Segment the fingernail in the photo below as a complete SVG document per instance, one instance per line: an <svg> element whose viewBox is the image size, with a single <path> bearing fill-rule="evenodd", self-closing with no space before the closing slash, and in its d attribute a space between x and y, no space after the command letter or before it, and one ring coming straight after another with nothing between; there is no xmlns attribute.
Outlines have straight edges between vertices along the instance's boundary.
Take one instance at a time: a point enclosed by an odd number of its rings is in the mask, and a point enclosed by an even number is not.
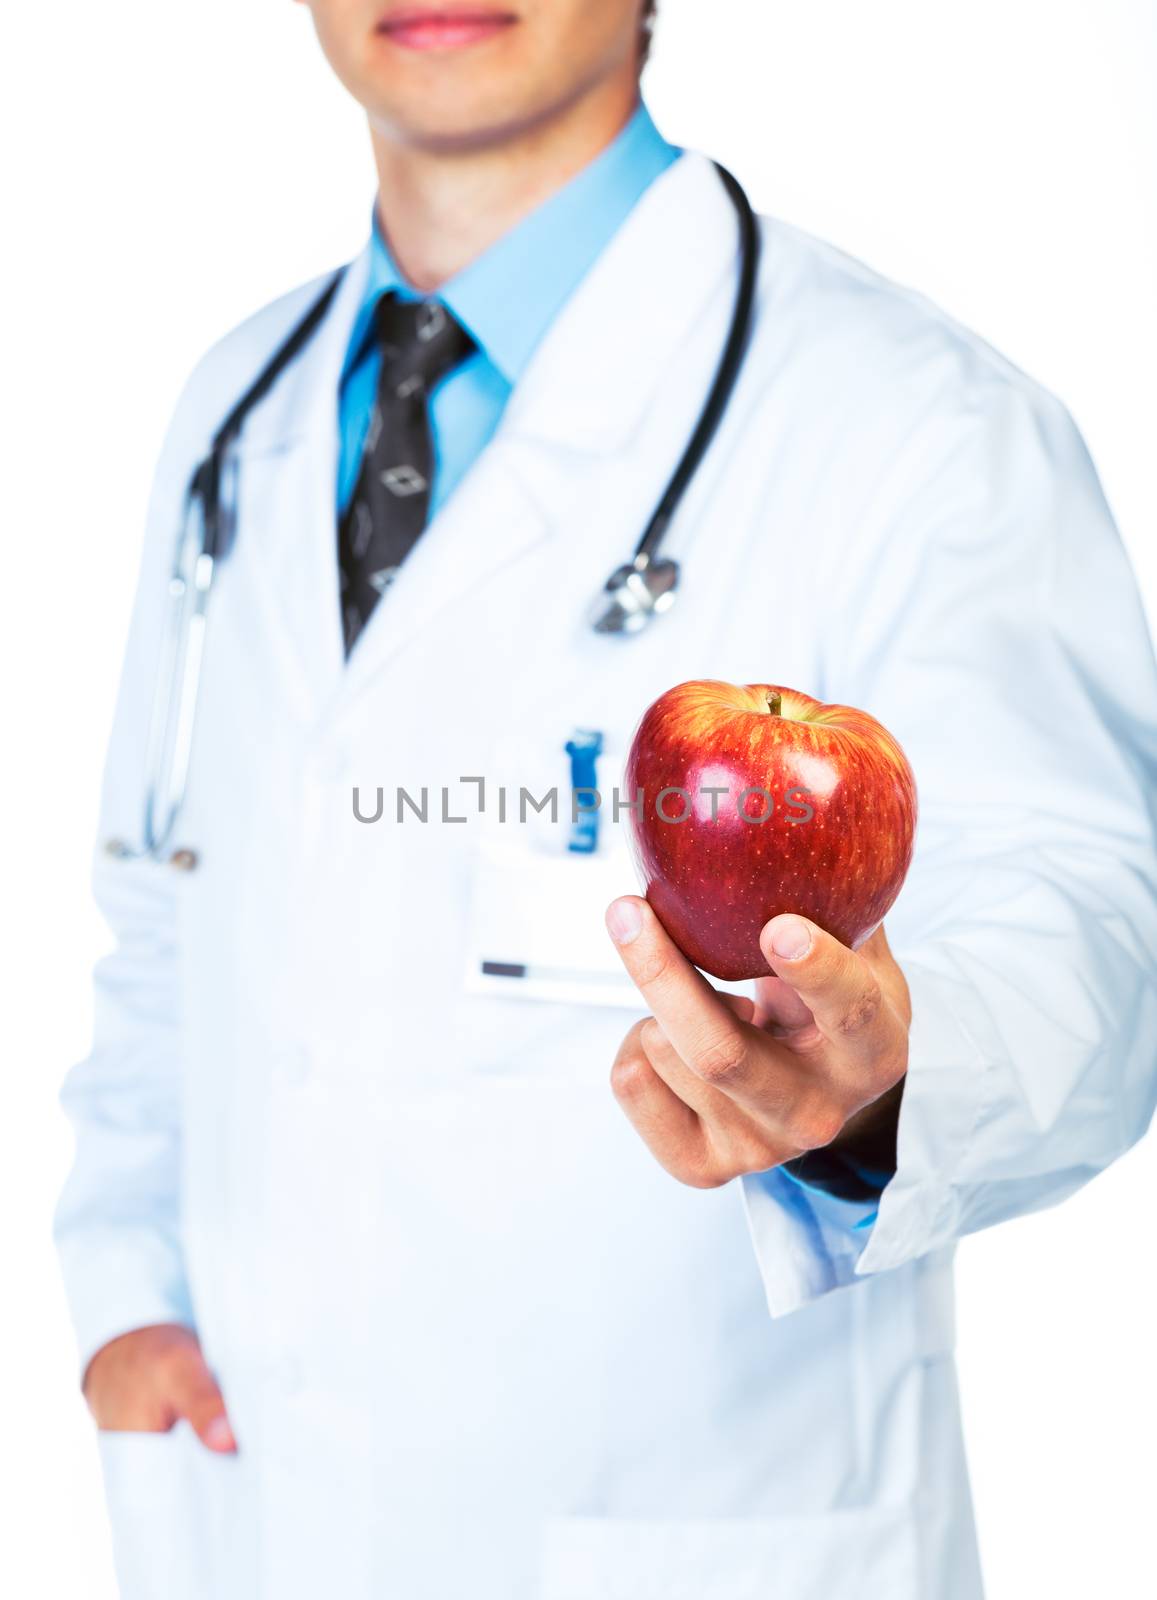
<svg viewBox="0 0 1157 1600"><path fill-rule="evenodd" d="M770 941L773 952L779 957L786 960L796 960L806 955L810 948L812 940L810 927L802 918L791 915L782 915L773 920Z"/></svg>
<svg viewBox="0 0 1157 1600"><path fill-rule="evenodd" d="M236 1450L236 1442L230 1425L226 1417L222 1415L214 1418L206 1425L203 1437L206 1444L214 1450L231 1451Z"/></svg>
<svg viewBox="0 0 1157 1600"><path fill-rule="evenodd" d="M641 931L642 917L638 902L629 898L623 898L612 902L606 913L606 924L612 938L618 944L623 945L632 942Z"/></svg>

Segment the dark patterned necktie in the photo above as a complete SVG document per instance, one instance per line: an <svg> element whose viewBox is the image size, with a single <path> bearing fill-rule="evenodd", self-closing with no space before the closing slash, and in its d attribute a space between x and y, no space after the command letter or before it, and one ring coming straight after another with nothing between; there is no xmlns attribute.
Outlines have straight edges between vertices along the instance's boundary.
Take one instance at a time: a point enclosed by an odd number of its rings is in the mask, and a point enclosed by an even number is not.
<svg viewBox="0 0 1157 1600"><path fill-rule="evenodd" d="M403 301L387 294L375 307L375 328L382 359L376 399L364 446L358 481L337 529L343 636L347 658L376 605L421 534L427 522L434 463L428 397L437 382L472 353L474 341L437 300Z"/></svg>

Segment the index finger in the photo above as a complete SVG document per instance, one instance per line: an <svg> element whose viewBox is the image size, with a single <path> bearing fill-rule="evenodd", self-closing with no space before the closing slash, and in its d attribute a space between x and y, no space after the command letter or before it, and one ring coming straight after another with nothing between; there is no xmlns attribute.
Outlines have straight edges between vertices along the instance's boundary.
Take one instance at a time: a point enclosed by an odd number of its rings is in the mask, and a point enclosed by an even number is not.
<svg viewBox="0 0 1157 1600"><path fill-rule="evenodd" d="M181 1354L181 1359L173 1374L171 1401L179 1416L187 1419L201 1440L209 1449L222 1453L234 1453L237 1448L221 1391L199 1351L188 1351Z"/></svg>
<svg viewBox="0 0 1157 1600"><path fill-rule="evenodd" d="M688 1067L709 1081L725 1080L740 1075L747 1052L748 1027L674 944L647 902L639 896L625 896L613 902L607 911L606 924L625 967L675 1051Z"/></svg>
<svg viewBox="0 0 1157 1600"><path fill-rule="evenodd" d="M761 950L774 972L794 991L828 1044L838 1046L839 1056L857 1068L875 1059L880 1047L880 1029L887 1016L879 980L866 959L808 920L795 914L781 914L767 923L761 933Z"/></svg>

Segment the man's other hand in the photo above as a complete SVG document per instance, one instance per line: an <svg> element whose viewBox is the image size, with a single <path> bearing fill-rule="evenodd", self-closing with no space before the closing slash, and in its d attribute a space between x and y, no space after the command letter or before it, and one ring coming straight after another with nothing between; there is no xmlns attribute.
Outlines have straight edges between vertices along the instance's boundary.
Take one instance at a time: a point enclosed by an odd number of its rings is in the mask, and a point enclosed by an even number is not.
<svg viewBox="0 0 1157 1600"><path fill-rule="evenodd" d="M164 1324L137 1329L115 1338L99 1350L90 1362L83 1382L83 1392L99 1429L108 1431L167 1432L181 1419L187 1420L207 1448L218 1453L234 1453L236 1445L220 1389L206 1365L196 1335L185 1326Z"/></svg>

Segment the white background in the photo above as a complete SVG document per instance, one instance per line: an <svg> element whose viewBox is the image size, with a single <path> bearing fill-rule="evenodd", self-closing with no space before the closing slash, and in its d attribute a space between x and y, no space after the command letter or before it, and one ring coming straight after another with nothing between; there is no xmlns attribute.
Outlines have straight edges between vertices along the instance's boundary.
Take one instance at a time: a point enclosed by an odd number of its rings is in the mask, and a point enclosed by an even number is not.
<svg viewBox="0 0 1157 1600"><path fill-rule="evenodd" d="M25 2L5 11L0 113L7 169L2 327L6 508L0 626L6 764L0 793L5 959L0 1178L3 1256L0 1393L0 1593L110 1600L113 1594L92 1443L73 1381L71 1343L47 1232L69 1145L54 1099L63 1069L87 1050L88 970L104 939L86 885L98 777L152 462L181 379L205 345L258 303L355 252L367 228L372 180L358 114L328 78L303 11L284 0L121 0L115 5ZM756 201L925 291L1061 395L1086 433L1146 592L1157 617L1157 492L1151 467L1157 428L1157 99L1157 16L1150 0L796 0L666 0L647 94L667 136L717 154L742 176ZM1153 1535L1157 1409L1154 1221L1157 1148L1151 1140L1062 1209L965 1243L960 1260L960 1357L969 1446L991 1600L1147 1595L1157 1590Z"/></svg>

